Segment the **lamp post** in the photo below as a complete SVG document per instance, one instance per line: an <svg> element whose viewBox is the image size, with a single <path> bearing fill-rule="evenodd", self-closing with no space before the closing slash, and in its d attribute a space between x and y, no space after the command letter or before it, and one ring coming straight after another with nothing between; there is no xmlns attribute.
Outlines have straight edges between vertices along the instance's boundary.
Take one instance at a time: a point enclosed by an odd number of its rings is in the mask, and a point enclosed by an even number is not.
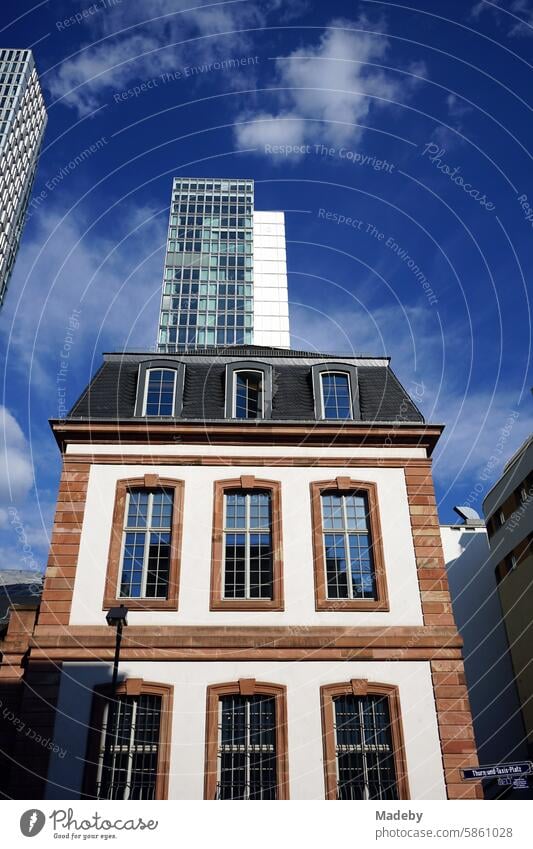
<svg viewBox="0 0 533 849"><path fill-rule="evenodd" d="M101 791L103 785L105 792L104 798L108 796L111 784L111 777L110 773L111 763L111 754L112 738L115 715L115 704L118 673L123 627L127 626L127 618L128 610L122 603L120 606L110 608L106 616L106 621L109 626L116 628L115 652L113 665L112 680L109 700L103 763L102 774ZM99 796L101 799L101 792Z"/></svg>

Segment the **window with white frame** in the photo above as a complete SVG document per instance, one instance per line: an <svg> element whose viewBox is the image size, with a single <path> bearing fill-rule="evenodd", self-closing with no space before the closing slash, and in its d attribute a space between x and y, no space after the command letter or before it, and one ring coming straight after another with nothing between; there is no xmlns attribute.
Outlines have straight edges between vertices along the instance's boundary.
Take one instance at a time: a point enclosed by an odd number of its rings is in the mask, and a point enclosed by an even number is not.
<svg viewBox="0 0 533 849"><path fill-rule="evenodd" d="M250 800L271 800L277 798L276 706L276 697L258 694L247 696L232 694L222 696L219 701L217 772L216 798L223 800L233 799Z"/></svg>
<svg viewBox="0 0 533 849"><path fill-rule="evenodd" d="M257 490L249 491L241 490L227 491L224 496L223 599L272 599L273 590L272 504L270 491Z"/></svg>
<svg viewBox="0 0 533 849"><path fill-rule="evenodd" d="M336 420L341 419L349 419L353 418L351 393L350 384L350 377L347 373L339 372L329 372L325 371L320 375L322 406L322 418Z"/></svg>
<svg viewBox="0 0 533 849"><path fill-rule="evenodd" d="M233 417L240 419L258 419L263 418L263 401L264 397L263 380L263 371L236 371L234 374L234 388Z"/></svg>
<svg viewBox="0 0 533 849"><path fill-rule="evenodd" d="M167 598L170 572L173 505L173 490L161 488L151 490L138 488L128 490L126 499L125 520L123 531L123 547L121 563L120 590L120 598Z"/></svg>
<svg viewBox="0 0 533 849"><path fill-rule="evenodd" d="M335 749L337 774L337 798L343 800L368 800L399 799L391 727L391 723L388 697L380 695L355 696L346 694L333 697Z"/></svg>
<svg viewBox="0 0 533 849"><path fill-rule="evenodd" d="M148 416L173 416L175 408L176 380L176 371L172 369L154 369L147 370L145 381L145 398L143 411L143 415Z"/></svg>
<svg viewBox="0 0 533 849"><path fill-rule="evenodd" d="M365 492L354 491L345 493L326 491L321 496L322 525L327 594L328 599L377 599L376 584L372 550L372 542L369 518L368 498Z"/></svg>
<svg viewBox="0 0 533 849"><path fill-rule="evenodd" d="M151 800L155 798L158 775L158 762L160 742L161 710L162 700L160 696L149 694L141 694L136 696L114 695L112 702L106 701L104 709L97 759L95 796L99 799L118 799L123 800L146 799Z"/></svg>

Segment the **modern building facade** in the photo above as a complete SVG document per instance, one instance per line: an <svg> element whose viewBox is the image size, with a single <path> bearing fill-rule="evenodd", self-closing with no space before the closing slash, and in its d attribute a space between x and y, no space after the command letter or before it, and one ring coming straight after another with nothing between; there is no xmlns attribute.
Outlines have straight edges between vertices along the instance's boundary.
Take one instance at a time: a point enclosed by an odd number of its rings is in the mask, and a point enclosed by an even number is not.
<svg viewBox="0 0 533 849"><path fill-rule="evenodd" d="M478 764L459 638L452 615L431 474L431 454L442 427L427 424L383 358L351 358L246 345L172 354L105 355L104 363L66 419L51 422L64 463L42 603L35 627L19 612L8 635L0 677L22 691L19 708L50 747L14 734L10 756L9 794L17 798L322 799L431 799L480 798L481 787L461 780L460 768ZM117 689L110 691L115 636L105 614L123 603L129 611L123 638Z"/></svg>
<svg viewBox="0 0 533 849"><path fill-rule="evenodd" d="M0 307L3 302L18 250L35 175L47 119L46 110L31 50L0 49Z"/></svg>
<svg viewBox="0 0 533 849"><path fill-rule="evenodd" d="M486 496L483 506L485 514L491 554L490 564L495 573L509 648L516 680L529 757L533 758L533 618L531 614L533 607L533 585L531 578L533 563L533 435L520 448L506 465L502 475Z"/></svg>
<svg viewBox="0 0 533 849"><path fill-rule="evenodd" d="M252 179L174 178L172 194L158 336L158 351L163 352L185 351L200 347L251 344L286 347L290 345L284 217L283 212L256 211L254 203L254 183Z"/></svg>
<svg viewBox="0 0 533 849"><path fill-rule="evenodd" d="M483 765L526 760L528 755L520 706L502 613L494 567L490 554L487 531L483 520L470 508L454 507L461 518L455 524L441 526L440 530L454 617L464 643L463 648L465 671L479 760ZM524 798L524 790L514 791L508 786L499 786L496 780L484 781L485 798Z"/></svg>

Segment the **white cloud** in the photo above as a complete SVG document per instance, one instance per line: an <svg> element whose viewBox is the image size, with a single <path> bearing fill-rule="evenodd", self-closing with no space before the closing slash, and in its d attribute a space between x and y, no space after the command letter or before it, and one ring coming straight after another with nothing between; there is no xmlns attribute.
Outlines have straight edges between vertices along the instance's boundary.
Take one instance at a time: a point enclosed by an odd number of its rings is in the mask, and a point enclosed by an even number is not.
<svg viewBox="0 0 533 849"><path fill-rule="evenodd" d="M513 0L508 4L508 8L504 8L500 0L493 0L490 4L480 0L471 9L471 17L478 20L483 13L490 12L498 24L506 28L508 37L533 37L533 7L530 0Z"/></svg>
<svg viewBox="0 0 533 849"><path fill-rule="evenodd" d="M2 516L4 523L6 518L5 506L14 502L24 499L28 494L33 484L33 471L31 462L28 442L20 426L10 411L4 406L0 404L0 504L4 505Z"/></svg>
<svg viewBox="0 0 533 849"><path fill-rule="evenodd" d="M80 115L88 114L103 103L108 94L126 89L137 81L148 80L166 71L178 71L186 64L201 64L219 58L232 58L236 52L244 52L250 48L251 39L243 30L263 24L268 13L278 8L279 0L264 0L258 3L238 2L225 5L207 1L192 4L189 0L153 0L148 4L143 0L127 0L119 5L108 7L105 12L86 19L85 26L90 29L93 39L49 74L42 75L45 83L53 97L76 109Z"/></svg>
<svg viewBox="0 0 533 849"><path fill-rule="evenodd" d="M97 235L89 227L86 233L81 215L67 214L62 222L59 211L42 210L36 219L32 236L24 240L0 319L0 327L8 368L18 370L25 381L31 381L31 397L47 398L49 415L56 416L58 411L57 377L65 338L71 333L70 363L66 386L68 402L74 401L72 383L80 368L88 374L103 349L144 346L150 349L155 343L161 285L167 211L154 215L152 210L131 205L109 214L109 225L116 237ZM79 326L71 330L70 319L74 309L79 310Z"/></svg>
<svg viewBox="0 0 533 849"><path fill-rule="evenodd" d="M365 123L371 110L399 102L410 95L414 84L414 76L393 75L373 66L383 60L389 49L389 42L384 34L373 35L355 27L364 27L368 22L364 17L355 23L335 19L322 34L318 44L300 48L276 61L276 85L280 90L274 94L275 108L258 114L244 112L235 127L236 140L240 147L249 147L251 142L258 146L271 143L302 144L310 139L336 144L350 142L356 145L364 130L358 124ZM424 74L424 67L418 63L411 73L420 76ZM317 121L322 122L319 131L316 125Z"/></svg>

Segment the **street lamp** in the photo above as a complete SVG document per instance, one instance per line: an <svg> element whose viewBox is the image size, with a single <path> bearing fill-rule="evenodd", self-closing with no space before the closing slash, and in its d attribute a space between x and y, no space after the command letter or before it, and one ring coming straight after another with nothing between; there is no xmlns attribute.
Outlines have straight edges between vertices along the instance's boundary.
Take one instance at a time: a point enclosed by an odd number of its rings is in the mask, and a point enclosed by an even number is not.
<svg viewBox="0 0 533 849"><path fill-rule="evenodd" d="M119 606L110 608L106 616L106 621L109 626L116 628L115 652L113 665L112 680L109 700L104 753L102 768L102 781L100 787L99 798L102 798L102 785L104 790L104 798L109 795L111 780L111 756L112 736L114 735L115 705L116 692L123 627L127 626L127 619L128 609L123 604ZM118 727L116 736L118 737Z"/></svg>

